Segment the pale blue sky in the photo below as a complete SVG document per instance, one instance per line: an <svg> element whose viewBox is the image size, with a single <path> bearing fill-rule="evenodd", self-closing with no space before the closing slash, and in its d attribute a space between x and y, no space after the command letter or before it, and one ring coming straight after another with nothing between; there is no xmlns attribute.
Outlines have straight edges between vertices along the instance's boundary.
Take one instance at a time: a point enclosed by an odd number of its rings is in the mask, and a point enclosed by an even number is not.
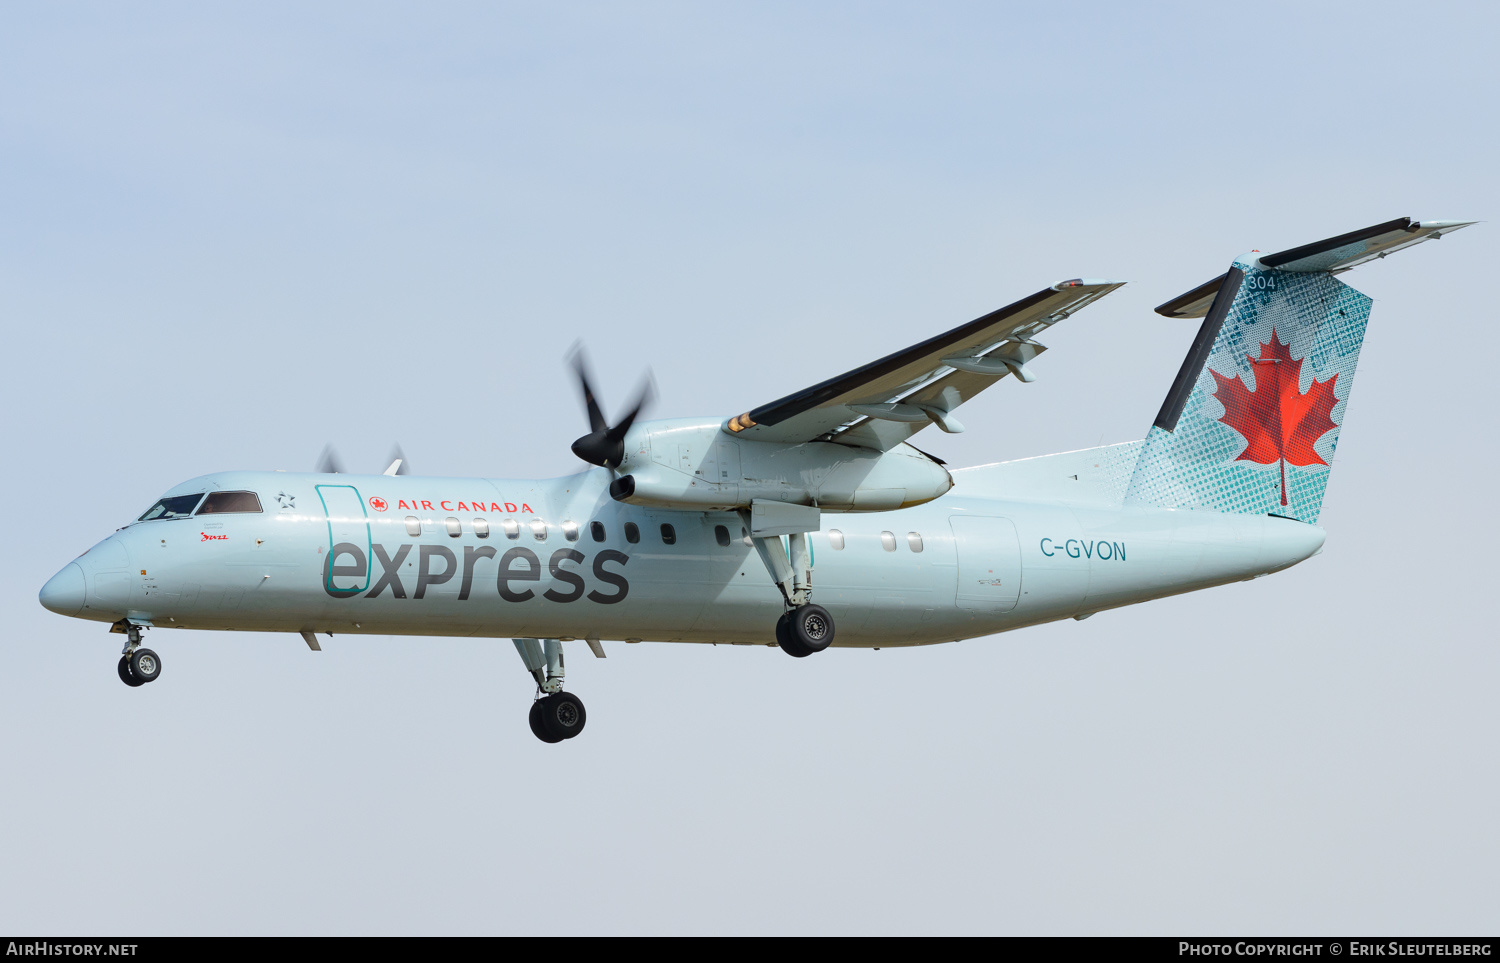
<svg viewBox="0 0 1500 963"><path fill-rule="evenodd" d="M1269 579L959 645L792 660L773 650L613 644L604 663L574 653L569 683L589 704L589 732L561 748L540 745L523 723L532 685L508 642L348 638L311 655L295 636L158 633L163 681L130 691L114 675L118 636L43 611L34 594L56 569L186 477L227 468L309 468L330 441L353 469L379 470L397 440L420 473L537 477L576 469L568 445L586 424L562 355L584 338L612 411L652 366L662 415L735 414L1072 276L1123 278L1131 285L1049 333L1037 384L1005 386L964 409L965 434L917 441L958 466L1141 437L1195 331L1149 309L1219 273L1242 250L1288 247L1392 218L1493 218L1496 204L1496 16L1483 4L995 4L267 5L12 4L0 16L0 313L9 342L4 498L13 519L0 570L9 627L0 715L0 930L61 933L640 932L946 933L1491 932L1499 922L1494 629L1486 602L1497 576L1493 378L1495 227L1488 223L1345 277L1377 300L1322 519L1330 537L1324 555Z"/></svg>

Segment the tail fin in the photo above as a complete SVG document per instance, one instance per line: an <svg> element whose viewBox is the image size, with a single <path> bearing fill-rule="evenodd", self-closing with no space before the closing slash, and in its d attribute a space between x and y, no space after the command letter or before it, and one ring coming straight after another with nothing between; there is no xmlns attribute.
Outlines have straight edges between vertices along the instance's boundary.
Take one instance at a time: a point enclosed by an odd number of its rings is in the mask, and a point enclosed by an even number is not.
<svg viewBox="0 0 1500 963"><path fill-rule="evenodd" d="M1271 255L1239 257L1226 274L1155 309L1168 317L1205 317L1200 331L1145 442L1126 493L1125 504L1278 515L1316 524L1368 318L1371 299L1333 277L1357 265L1475 222L1415 221L1404 218Z"/></svg>

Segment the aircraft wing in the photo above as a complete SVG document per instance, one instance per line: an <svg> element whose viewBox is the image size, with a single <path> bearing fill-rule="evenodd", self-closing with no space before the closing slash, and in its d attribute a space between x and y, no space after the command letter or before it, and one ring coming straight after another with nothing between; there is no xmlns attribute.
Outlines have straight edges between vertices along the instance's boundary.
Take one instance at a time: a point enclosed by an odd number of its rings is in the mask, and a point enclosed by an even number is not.
<svg viewBox="0 0 1500 963"><path fill-rule="evenodd" d="M1079 279L1064 281L958 327L826 381L731 418L725 427L733 434L755 440L798 444L820 439L886 451L933 422L948 432L964 430L951 413L961 404L1004 377L1012 375L1028 382L1036 379L1028 364L1046 348L1034 341L1035 335L1124 284L1116 281Z"/></svg>

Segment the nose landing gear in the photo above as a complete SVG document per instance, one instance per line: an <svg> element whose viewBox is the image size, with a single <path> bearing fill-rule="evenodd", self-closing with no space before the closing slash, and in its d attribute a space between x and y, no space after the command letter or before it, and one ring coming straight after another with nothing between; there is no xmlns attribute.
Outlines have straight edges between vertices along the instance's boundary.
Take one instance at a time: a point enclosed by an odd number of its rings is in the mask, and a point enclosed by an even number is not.
<svg viewBox="0 0 1500 963"><path fill-rule="evenodd" d="M126 627L127 641L117 666L118 675L122 682L131 687L137 687L156 680L161 673L161 659L153 650L141 646L141 625L127 623Z"/></svg>

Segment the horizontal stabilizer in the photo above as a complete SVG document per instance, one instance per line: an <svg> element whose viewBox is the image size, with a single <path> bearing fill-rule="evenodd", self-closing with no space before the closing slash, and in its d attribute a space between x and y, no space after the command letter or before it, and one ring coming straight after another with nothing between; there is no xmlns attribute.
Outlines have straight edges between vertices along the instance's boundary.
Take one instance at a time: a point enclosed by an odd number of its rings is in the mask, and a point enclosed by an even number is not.
<svg viewBox="0 0 1500 963"><path fill-rule="evenodd" d="M1258 267L1294 273L1341 273L1366 262L1476 223L1472 221L1413 221L1408 218L1399 218L1356 231L1267 255L1258 257ZM1225 277L1221 276L1157 307L1156 312L1166 317L1185 318L1205 317Z"/></svg>
<svg viewBox="0 0 1500 963"><path fill-rule="evenodd" d="M1194 318L1206 316L1227 274L1227 272L1180 296L1157 307L1155 311L1163 316L1177 318Z"/></svg>

